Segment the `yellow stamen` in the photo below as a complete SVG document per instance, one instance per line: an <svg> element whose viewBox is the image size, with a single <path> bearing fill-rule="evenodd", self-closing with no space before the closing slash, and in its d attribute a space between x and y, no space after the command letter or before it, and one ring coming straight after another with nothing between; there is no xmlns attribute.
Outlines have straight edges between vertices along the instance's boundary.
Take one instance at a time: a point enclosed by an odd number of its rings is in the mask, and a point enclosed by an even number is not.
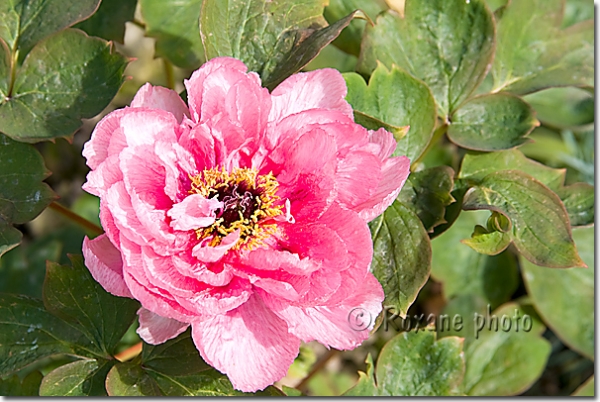
<svg viewBox="0 0 600 402"><path fill-rule="evenodd" d="M189 176L192 184L189 194L199 194L206 198L212 198L216 196L221 201L228 199L237 213L237 219L233 221L227 221L221 216L209 227L197 229L196 232L198 240L209 239L208 245L213 247L219 245L224 237L240 229L240 239L232 249L253 249L264 244L265 240L276 232L276 224L269 221L282 213L283 206L277 202L281 199L277 195L278 183L273 174L259 175L256 169L238 168L228 173L223 166L221 169L217 168L207 169L195 176ZM249 202L254 206L250 216L244 216ZM221 214L228 212L228 206L225 206Z"/></svg>

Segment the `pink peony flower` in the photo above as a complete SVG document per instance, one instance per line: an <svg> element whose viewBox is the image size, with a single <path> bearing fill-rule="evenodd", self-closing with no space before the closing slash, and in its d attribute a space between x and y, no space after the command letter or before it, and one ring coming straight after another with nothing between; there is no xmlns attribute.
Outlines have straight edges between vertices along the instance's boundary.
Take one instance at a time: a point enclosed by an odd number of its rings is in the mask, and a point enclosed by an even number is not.
<svg viewBox="0 0 600 402"><path fill-rule="evenodd" d="M206 63L186 81L189 109L175 91L147 84L140 89L129 107L114 111L99 122L83 152L91 169L83 189L101 198L100 217L106 234L83 242L84 259L94 278L108 291L118 296L135 298L141 302L139 335L148 343L159 344L180 334L191 324L194 342L205 361L228 376L237 390L257 391L284 377L298 353L300 342L316 340L329 347L345 350L354 348L367 338L373 323L359 331L349 320L349 314L358 307L374 318L381 310L384 296L381 285L369 271L373 247L367 223L393 203L410 171L407 157L390 157L396 145L392 135L384 130L369 131L354 123L352 109L344 99L347 86L337 70L327 69L291 76L270 94L240 60L219 57Z"/></svg>

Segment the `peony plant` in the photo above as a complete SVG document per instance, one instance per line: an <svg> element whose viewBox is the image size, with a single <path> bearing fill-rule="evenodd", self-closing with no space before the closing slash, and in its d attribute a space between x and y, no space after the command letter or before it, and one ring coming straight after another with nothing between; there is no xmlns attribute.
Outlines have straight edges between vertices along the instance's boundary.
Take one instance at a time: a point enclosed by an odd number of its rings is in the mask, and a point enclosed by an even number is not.
<svg viewBox="0 0 600 402"><path fill-rule="evenodd" d="M355 123L350 105L345 101L346 83L340 73L332 68L296 74L282 82L272 93L260 86L260 77L235 58L221 57L208 61L186 81L189 109L175 91L146 84L138 92L129 107L111 113L98 123L83 152L91 169L83 189L100 198L100 220L107 233L83 242L83 256L92 276L111 294L140 300L138 335L148 344L159 344L175 337L191 325L193 341L205 361L227 375L236 389L253 393L283 378L299 352L300 343L315 340L340 350L353 349L367 338L374 322L358 331L347 322L351 310L359 308L374 317L380 313L384 296L382 287L369 270L373 249L367 223L383 212L398 195L410 172L408 157L390 157L396 145L392 134L384 130L370 131Z"/></svg>

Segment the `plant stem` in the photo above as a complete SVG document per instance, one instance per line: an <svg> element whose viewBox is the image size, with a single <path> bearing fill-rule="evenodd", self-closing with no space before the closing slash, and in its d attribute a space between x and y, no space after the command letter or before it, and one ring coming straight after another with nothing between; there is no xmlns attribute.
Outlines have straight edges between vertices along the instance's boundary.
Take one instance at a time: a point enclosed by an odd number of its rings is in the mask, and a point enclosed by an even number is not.
<svg viewBox="0 0 600 402"><path fill-rule="evenodd" d="M138 343L123 351L115 355L114 357L121 362L124 362L131 359L135 357L141 353L143 347L142 342L138 342Z"/></svg>
<svg viewBox="0 0 600 402"><path fill-rule="evenodd" d="M331 349L315 364L311 370L307 375L295 388L303 392L305 391L304 389L308 384L309 380L319 371L326 365L329 360L339 353L339 350Z"/></svg>
<svg viewBox="0 0 600 402"><path fill-rule="evenodd" d="M15 40L15 48L11 50L13 51L11 52L10 69L10 79L8 91L6 95L7 99L7 100L11 98L14 89L14 85L16 80L16 75L19 52L17 48L16 50L16 45L17 42Z"/></svg>
<svg viewBox="0 0 600 402"><path fill-rule="evenodd" d="M103 229L99 226L91 222L61 205L56 202L52 202L49 206L49 208L60 214L64 217L80 226L91 233L95 235L100 235L104 233Z"/></svg>
<svg viewBox="0 0 600 402"><path fill-rule="evenodd" d="M174 77L173 66L167 59L163 58L163 62L165 71L165 76L167 83L167 87L171 89L175 89L175 82Z"/></svg>
<svg viewBox="0 0 600 402"><path fill-rule="evenodd" d="M145 23L137 19L132 19L134 20L128 21L139 27L145 30L146 26Z"/></svg>

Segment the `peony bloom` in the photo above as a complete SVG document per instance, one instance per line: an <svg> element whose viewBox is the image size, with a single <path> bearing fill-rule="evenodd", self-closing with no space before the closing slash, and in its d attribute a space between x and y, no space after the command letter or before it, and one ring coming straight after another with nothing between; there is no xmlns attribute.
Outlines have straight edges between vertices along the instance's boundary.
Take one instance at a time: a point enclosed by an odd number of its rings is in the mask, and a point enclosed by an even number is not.
<svg viewBox="0 0 600 402"><path fill-rule="evenodd" d="M206 63L186 81L189 109L175 91L147 84L140 89L129 107L114 111L99 122L83 152L91 169L83 189L101 198L100 217L106 234L83 242L84 259L94 278L108 291L118 296L136 298L141 304L138 334L148 343L159 344L182 333L191 324L193 340L204 360L228 376L237 390L252 391L262 389L285 376L299 349L300 341L316 341L339 350L353 349L366 339L373 324L361 331L347 321L352 310L360 308L374 318L382 309L383 288L369 271L373 247L367 224L393 202L410 172L407 157L390 157L396 145L392 135L384 130L369 131L354 123L352 109L344 99L347 87L339 72L329 69L292 75L270 94L240 60L219 57Z"/></svg>

